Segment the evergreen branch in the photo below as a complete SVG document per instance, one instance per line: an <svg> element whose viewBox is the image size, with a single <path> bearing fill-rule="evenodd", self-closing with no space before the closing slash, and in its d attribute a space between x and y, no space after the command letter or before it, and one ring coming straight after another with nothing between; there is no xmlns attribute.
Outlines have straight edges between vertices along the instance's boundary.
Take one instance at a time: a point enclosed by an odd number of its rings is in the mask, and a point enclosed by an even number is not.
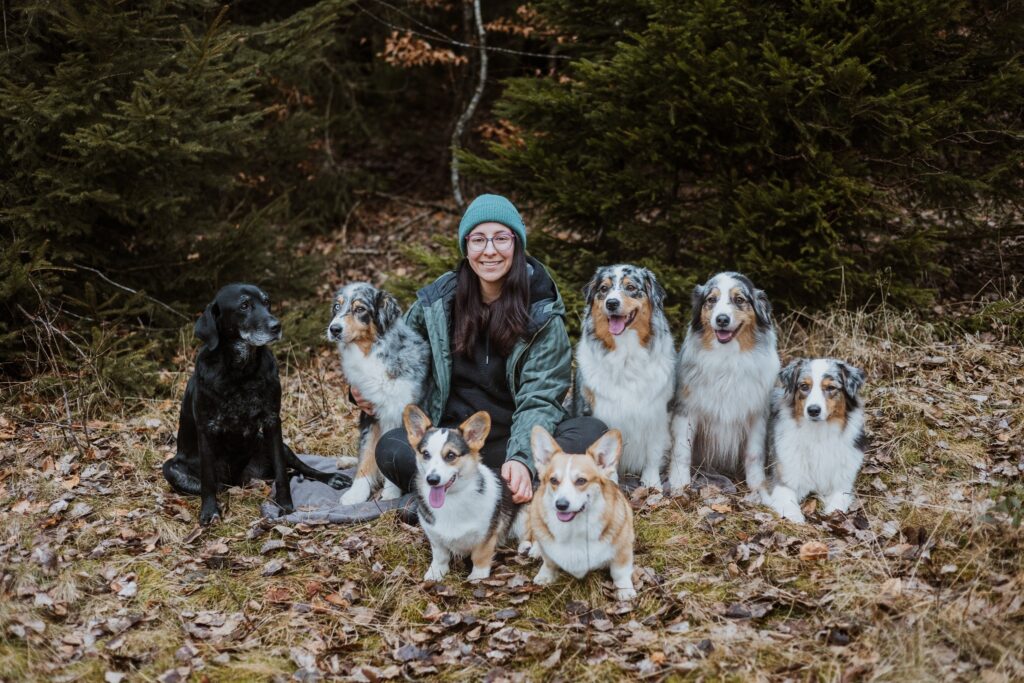
<svg viewBox="0 0 1024 683"><path fill-rule="evenodd" d="M156 299L148 295L113 281L100 271L94 268L78 264L72 264L78 269L92 272L111 285L130 293L140 295L150 301L162 307L170 312L186 321L190 320L190 318L167 304Z"/></svg>
<svg viewBox="0 0 1024 683"><path fill-rule="evenodd" d="M436 35L426 34L407 27L396 25L362 7L358 2L354 2L355 7L361 12L379 23L393 30L404 32L429 40L435 40L449 45L471 49L478 49L475 45L454 39L438 31L431 29ZM540 53L493 46L489 46L483 49L489 52L495 52L513 55L542 58L546 59L573 60L571 56L546 53ZM380 0L371 0L380 4L388 5Z"/></svg>

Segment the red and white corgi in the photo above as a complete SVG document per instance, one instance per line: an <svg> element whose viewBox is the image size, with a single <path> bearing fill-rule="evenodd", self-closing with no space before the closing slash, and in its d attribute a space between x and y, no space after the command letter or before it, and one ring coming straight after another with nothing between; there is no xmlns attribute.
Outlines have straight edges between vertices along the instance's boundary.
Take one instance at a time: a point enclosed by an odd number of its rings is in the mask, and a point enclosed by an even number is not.
<svg viewBox="0 0 1024 683"><path fill-rule="evenodd" d="M637 596L632 582L634 533L632 510L625 496L612 478L622 451L622 439L619 430L612 429L590 446L585 454L567 454L543 427L535 425L531 437L533 457L540 473L540 485L529 508L526 530L533 543L533 551L538 551L544 563L533 580L538 585L549 584L556 580L559 568L579 579L594 570L609 568L618 600L628 600Z"/></svg>

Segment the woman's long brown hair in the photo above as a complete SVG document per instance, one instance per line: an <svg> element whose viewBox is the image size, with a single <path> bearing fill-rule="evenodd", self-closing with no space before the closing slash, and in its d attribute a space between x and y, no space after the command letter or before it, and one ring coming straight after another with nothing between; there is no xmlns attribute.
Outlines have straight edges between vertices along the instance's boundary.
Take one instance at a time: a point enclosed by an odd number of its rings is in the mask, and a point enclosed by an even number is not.
<svg viewBox="0 0 1024 683"><path fill-rule="evenodd" d="M513 235L515 245L511 267L503 284L500 297L487 306L482 300L480 280L466 259L462 260L457 271L457 286L452 316L453 320L452 342L455 353L471 356L474 347L482 335L486 335L490 342L501 355L507 356L515 344L525 333L529 324L529 280L525 253L517 236Z"/></svg>

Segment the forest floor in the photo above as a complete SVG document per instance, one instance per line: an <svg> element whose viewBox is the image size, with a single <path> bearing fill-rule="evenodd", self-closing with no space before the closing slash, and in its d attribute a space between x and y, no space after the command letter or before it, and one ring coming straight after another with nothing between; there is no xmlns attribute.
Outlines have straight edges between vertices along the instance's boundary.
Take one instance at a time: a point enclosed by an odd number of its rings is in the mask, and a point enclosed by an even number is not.
<svg viewBox="0 0 1024 683"><path fill-rule="evenodd" d="M808 524L789 523L737 495L706 488L675 498L647 489L635 491L637 600L616 603L606 573L534 587L535 562L503 550L490 579L472 586L458 564L444 583L424 584L430 550L421 530L388 513L373 522L350 526L281 525L260 520L259 509L270 489L257 485L220 494L225 521L208 529L197 526L198 500L170 493L159 467L174 452L179 403L195 352L184 328L178 362L155 375L158 399L116 397L103 412L77 421L67 405L44 405L32 385L6 392L0 429L0 680L215 681L336 678L363 681L413 679L560 680L662 679L759 680L1024 680L1024 530L1012 523L1024 497L1024 351L994 316L989 329L967 333L993 308L1021 315L1021 300L947 306L931 320L889 309L789 315L778 322L781 356L837 355L866 369L869 451L856 488L858 503L850 513L823 517L807 506ZM280 348L286 439L298 453L353 454L358 433L334 352L323 341L320 346ZM336 264L337 280L358 276L369 249L364 234Z"/></svg>

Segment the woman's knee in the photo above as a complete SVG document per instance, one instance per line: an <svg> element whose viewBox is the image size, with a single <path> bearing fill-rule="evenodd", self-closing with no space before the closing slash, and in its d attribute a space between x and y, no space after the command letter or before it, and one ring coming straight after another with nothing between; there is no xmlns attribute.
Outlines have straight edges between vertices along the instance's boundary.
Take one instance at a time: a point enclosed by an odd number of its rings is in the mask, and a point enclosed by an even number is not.
<svg viewBox="0 0 1024 683"><path fill-rule="evenodd" d="M387 476L391 472L401 468L407 461L411 463L415 456L414 452L408 442L405 430L400 428L389 431L382 435L377 444L375 451L375 457L378 468Z"/></svg>
<svg viewBox="0 0 1024 683"><path fill-rule="evenodd" d="M608 431L607 425L600 420L591 416L582 416L567 419L558 424L555 430L554 437L565 452L572 453L582 453L601 436Z"/></svg>

